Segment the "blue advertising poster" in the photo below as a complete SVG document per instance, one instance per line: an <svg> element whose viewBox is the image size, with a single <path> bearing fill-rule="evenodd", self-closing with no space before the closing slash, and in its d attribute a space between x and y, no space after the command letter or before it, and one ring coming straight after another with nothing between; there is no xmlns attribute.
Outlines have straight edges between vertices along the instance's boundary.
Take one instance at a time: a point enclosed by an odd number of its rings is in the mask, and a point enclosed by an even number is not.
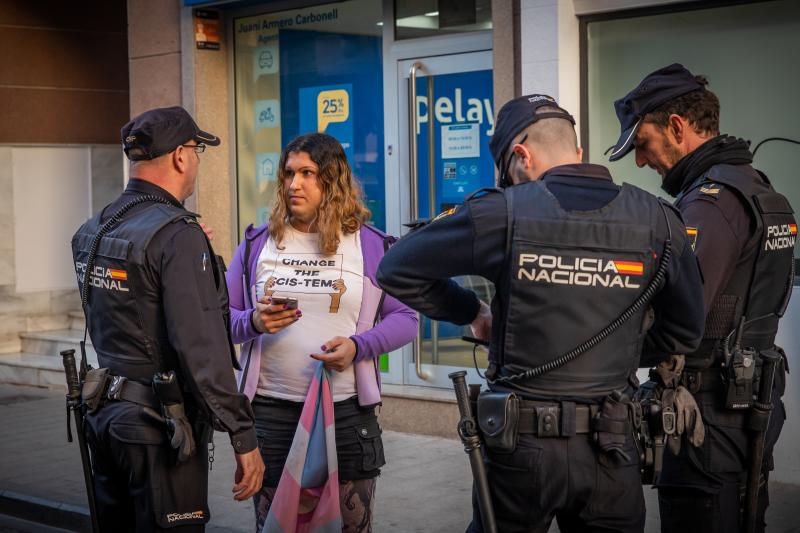
<svg viewBox="0 0 800 533"><path fill-rule="evenodd" d="M372 212L372 224L385 230L385 196L383 80L381 42L381 37L312 31L280 30L279 37L281 142L283 146L300 134L317 131L323 131L335 137L342 143L355 176L363 186L367 205Z"/></svg>
<svg viewBox="0 0 800 533"><path fill-rule="evenodd" d="M352 84L342 84L300 89L300 115L299 119L300 131L305 132L314 131L323 132L333 136L341 143L349 161L354 161L353 144L353 116L351 104Z"/></svg>
<svg viewBox="0 0 800 533"><path fill-rule="evenodd" d="M279 162L280 154L275 152L256 153L256 183L259 194L265 194L268 184L277 180L277 173Z"/></svg>
<svg viewBox="0 0 800 533"><path fill-rule="evenodd" d="M257 130L267 128L278 128L281 122L280 113L280 106L278 101L274 99L267 99L263 100L256 100L254 109L256 128Z"/></svg>
<svg viewBox="0 0 800 533"><path fill-rule="evenodd" d="M418 159L419 191L428 191L428 130L432 118L434 139L434 165L436 189L436 204L431 212L435 215L461 202L478 188L494 186L494 165L487 145L494 131L492 70L483 70L434 76L434 102L429 104L427 94L427 78L418 78L416 110L418 118ZM419 194L419 217L426 218L431 215L428 194Z"/></svg>

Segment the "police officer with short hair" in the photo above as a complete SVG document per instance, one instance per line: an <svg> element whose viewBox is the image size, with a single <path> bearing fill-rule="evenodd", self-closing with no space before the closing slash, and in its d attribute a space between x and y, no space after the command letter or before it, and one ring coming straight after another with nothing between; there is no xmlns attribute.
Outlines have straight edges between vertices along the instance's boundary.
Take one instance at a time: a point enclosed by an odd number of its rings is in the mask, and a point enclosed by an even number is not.
<svg viewBox="0 0 800 533"><path fill-rule="evenodd" d="M219 145L220 139L201 130L182 107L152 109L131 120L121 131L123 148L130 161L130 179L123 194L80 227L71 243L89 333L101 367L87 373L81 397L87 412L85 430L90 447L99 526L102 531L202 531L210 517L207 501L208 463L207 446L214 429L228 432L236 455L237 468L233 493L236 500L246 500L260 489L264 468L257 446L252 409L246 397L237 391L232 368L237 362L228 331L228 305L223 263L214 253L195 215L181 205L194 192L201 152L208 146Z"/></svg>
<svg viewBox="0 0 800 533"><path fill-rule="evenodd" d="M719 133L719 99L708 89L705 77L695 76L680 64L673 64L649 74L633 90L614 104L623 131L609 158L614 162L634 150L638 167L649 166L662 176L662 188L676 199L675 204L686 221L688 235L699 262L703 278L705 333L698 349L687 354L681 382L695 397L705 426L706 438L702 447L681 446L677 454L667 451L658 485L662 532L733 532L744 530L741 523L748 464L748 411L756 392L757 366L748 353L772 352L786 360L782 350L774 345L779 319L786 307L791 290L793 253L796 225L787 199L775 192L766 175L750 166L753 158L746 141ZM772 451L786 415L780 396L785 386L784 364L780 364L775 376L773 408L767 433L756 529L763 530L767 496L768 471L772 469ZM741 350L733 349L739 335Z"/></svg>
<svg viewBox="0 0 800 533"><path fill-rule="evenodd" d="M666 354L694 351L702 334L699 272L678 213L641 189L629 185L617 186L604 166L582 163L572 117L547 95L527 95L508 102L499 112L496 132L490 144L502 188L479 191L457 209L408 234L390 249L379 267L378 280L388 293L433 319L471 326L474 336L490 340L488 379L490 386L478 399L478 421L482 431L490 489L500 532L547 531L554 517L562 531L643 531L645 513L637 447L633 437L634 408L629 398L637 383L635 375L643 345ZM462 275L480 275L494 283L497 291L490 308L451 278ZM479 508L476 504L471 531L482 531Z"/></svg>

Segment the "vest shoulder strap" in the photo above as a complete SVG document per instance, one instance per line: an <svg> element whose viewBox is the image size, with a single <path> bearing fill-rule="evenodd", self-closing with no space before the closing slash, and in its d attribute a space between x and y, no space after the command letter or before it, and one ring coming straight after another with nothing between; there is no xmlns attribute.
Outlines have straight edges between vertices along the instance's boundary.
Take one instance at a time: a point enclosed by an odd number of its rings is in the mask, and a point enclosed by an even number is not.
<svg viewBox="0 0 800 533"><path fill-rule="evenodd" d="M658 201L664 211L664 218L666 226L667 236L671 241L673 249L673 253L676 257L680 257L683 254L685 247L689 241L686 231L678 232L673 232L667 213L670 213L675 216L680 223L685 227L685 222L679 209L663 198L658 198Z"/></svg>
<svg viewBox="0 0 800 533"><path fill-rule="evenodd" d="M471 194L466 198L466 201L482 197L488 194L498 193L502 194L506 191L514 187L510 187L503 189L496 187L485 187L477 190Z"/></svg>

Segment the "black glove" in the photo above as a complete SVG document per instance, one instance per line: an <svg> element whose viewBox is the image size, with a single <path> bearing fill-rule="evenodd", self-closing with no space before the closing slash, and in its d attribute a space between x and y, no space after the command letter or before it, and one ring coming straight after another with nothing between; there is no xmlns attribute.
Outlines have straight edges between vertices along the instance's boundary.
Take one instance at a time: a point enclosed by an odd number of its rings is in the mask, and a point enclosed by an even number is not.
<svg viewBox="0 0 800 533"><path fill-rule="evenodd" d="M177 458L179 463L185 462L192 457L195 451L196 447L191 425L186 417L184 407L182 403L178 404L166 405L161 406L165 416L160 415L152 409L144 406L143 411L147 416L156 421L166 425L171 447L177 451Z"/></svg>
<svg viewBox="0 0 800 533"><path fill-rule="evenodd" d="M662 404L664 408L671 408L675 415L675 423L674 432L668 436L667 444L674 455L678 455L681 447L682 437L685 434L690 444L696 447L703 445L705 434L705 428L699 408L692 394L684 386L679 386L675 389L665 389L662 396Z"/></svg>

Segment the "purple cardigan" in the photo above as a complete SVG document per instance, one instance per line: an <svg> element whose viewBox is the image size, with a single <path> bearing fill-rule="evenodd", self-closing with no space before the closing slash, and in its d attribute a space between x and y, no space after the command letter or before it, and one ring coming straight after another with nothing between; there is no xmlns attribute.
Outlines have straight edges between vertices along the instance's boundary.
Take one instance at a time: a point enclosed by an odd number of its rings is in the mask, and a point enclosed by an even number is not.
<svg viewBox="0 0 800 533"><path fill-rule="evenodd" d="M370 226L362 226L360 230L364 277L362 298L355 336L351 337L357 345L357 354L354 361L359 405L370 406L380 403L380 374L377 357L382 353L397 349L414 339L417 333L418 319L414 311L387 294L380 309L380 321L374 325L382 292L376 281L376 272L384 251L384 240L389 236ZM232 339L236 343L242 343L240 363L242 370L237 373L238 389L252 400L255 394L261 363L261 335L253 326L250 318L254 305L256 270L259 256L268 239L268 229L266 224L255 229L251 224L245 231L245 237L236 250L226 275L230 301ZM244 264L245 251L249 247L247 271Z"/></svg>

